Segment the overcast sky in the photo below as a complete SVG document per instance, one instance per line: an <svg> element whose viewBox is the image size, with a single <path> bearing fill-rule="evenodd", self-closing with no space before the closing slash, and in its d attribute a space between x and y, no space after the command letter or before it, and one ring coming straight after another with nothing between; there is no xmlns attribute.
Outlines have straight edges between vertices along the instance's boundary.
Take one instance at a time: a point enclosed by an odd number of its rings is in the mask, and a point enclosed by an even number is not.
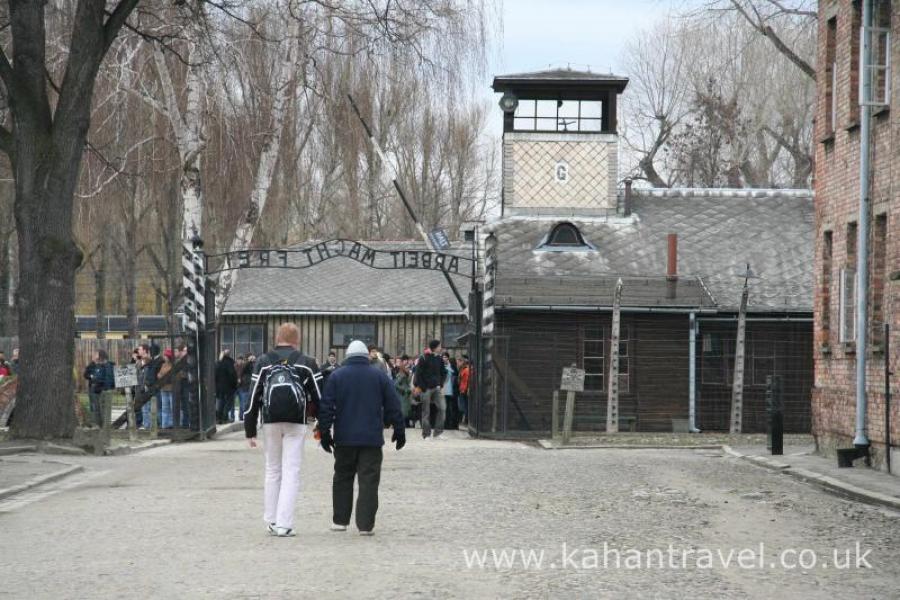
<svg viewBox="0 0 900 600"><path fill-rule="evenodd" d="M638 31L667 16L673 5L683 8L686 0L504 0L503 23L503 39L498 48L486 81L486 95L496 102L500 96L493 96L489 87L494 75L538 70L569 65L574 69L589 69L595 72L612 72L627 76L621 67L622 47ZM500 135L502 126L499 108L490 121L490 135Z"/></svg>

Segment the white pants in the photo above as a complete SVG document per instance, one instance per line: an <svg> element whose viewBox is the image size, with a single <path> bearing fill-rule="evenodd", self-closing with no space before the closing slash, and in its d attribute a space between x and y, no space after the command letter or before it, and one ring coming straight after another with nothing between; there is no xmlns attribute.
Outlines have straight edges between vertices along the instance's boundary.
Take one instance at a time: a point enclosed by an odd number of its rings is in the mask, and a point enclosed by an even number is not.
<svg viewBox="0 0 900 600"><path fill-rule="evenodd" d="M293 528L295 504L301 487L301 462L307 425L293 423L266 423L262 428L265 459L264 520L268 523L274 523L276 527Z"/></svg>

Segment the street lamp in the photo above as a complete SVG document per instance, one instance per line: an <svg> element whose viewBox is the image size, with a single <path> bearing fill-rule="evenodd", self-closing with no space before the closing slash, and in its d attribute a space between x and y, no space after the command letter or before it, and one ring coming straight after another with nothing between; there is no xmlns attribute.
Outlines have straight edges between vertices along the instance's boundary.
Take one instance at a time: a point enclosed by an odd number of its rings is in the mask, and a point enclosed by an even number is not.
<svg viewBox="0 0 900 600"><path fill-rule="evenodd" d="M512 92L508 91L503 94L500 100L499 104L504 113L513 113L516 109L518 105L518 99Z"/></svg>

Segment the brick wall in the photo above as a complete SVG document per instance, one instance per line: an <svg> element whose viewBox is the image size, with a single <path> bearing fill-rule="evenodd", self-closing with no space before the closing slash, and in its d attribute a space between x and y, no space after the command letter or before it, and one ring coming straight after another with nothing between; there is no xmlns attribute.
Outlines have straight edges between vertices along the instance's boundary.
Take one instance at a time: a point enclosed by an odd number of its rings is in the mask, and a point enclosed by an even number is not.
<svg viewBox="0 0 900 600"><path fill-rule="evenodd" d="M819 36L817 62L818 86L815 135L816 244L815 353L815 379L812 402L813 431L820 449L826 453L851 444L855 429L855 407L856 357L854 345L839 342L840 269L854 266L854 242L848 239L849 224L858 221L860 136L857 95L860 3L849 0L823 0L819 6ZM881 3L884 19L891 24L891 62L895 67L890 81L892 102L888 109L876 110L872 120L871 205L869 236L869 304L868 399L867 432L876 456L876 467L882 461L885 440L884 379L885 358L881 328L885 320L892 326L890 360L894 373L891 424L892 446L900 442L900 391L896 382L900 377L900 189L892 182L900 176L900 68L900 2L887 0ZM831 257L829 262L825 235L831 231Z"/></svg>

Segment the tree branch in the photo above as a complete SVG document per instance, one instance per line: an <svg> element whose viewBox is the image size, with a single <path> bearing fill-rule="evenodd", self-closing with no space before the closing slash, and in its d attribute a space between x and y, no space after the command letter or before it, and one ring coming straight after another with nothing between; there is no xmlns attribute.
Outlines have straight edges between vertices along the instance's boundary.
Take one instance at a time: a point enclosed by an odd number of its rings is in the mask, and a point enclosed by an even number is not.
<svg viewBox="0 0 900 600"><path fill-rule="evenodd" d="M762 35L770 40L777 50L800 69L803 73L809 77L814 81L816 80L816 72L809 62L805 60L790 48L778 35L771 26L763 22L762 18L754 19L741 4L738 0L730 0L731 4L744 19L757 31ZM755 13L759 16L759 12Z"/></svg>
<svg viewBox="0 0 900 600"><path fill-rule="evenodd" d="M103 27L104 42L103 49L103 55L105 55L128 18L136 6L139 0L122 0L109 15Z"/></svg>

